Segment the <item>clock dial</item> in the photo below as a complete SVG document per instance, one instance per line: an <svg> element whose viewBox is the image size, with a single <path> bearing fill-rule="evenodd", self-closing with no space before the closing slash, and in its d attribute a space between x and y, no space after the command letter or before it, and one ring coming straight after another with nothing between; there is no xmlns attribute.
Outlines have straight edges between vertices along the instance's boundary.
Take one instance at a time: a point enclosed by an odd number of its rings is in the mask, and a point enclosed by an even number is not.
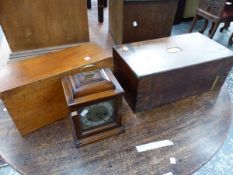
<svg viewBox="0 0 233 175"><path fill-rule="evenodd" d="M80 113L81 128L84 130L103 125L114 121L114 114L113 101L106 101L104 102L103 102L91 105L83 108Z"/></svg>

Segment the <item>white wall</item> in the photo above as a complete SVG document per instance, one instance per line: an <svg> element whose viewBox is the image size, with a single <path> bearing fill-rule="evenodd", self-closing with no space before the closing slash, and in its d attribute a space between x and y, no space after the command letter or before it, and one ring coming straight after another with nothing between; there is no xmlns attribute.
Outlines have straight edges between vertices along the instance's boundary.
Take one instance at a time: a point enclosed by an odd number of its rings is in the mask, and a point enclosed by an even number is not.
<svg viewBox="0 0 233 175"><path fill-rule="evenodd" d="M3 33L1 27L0 30L0 68L6 64L8 63L6 62L8 62L11 51L8 44L6 39Z"/></svg>

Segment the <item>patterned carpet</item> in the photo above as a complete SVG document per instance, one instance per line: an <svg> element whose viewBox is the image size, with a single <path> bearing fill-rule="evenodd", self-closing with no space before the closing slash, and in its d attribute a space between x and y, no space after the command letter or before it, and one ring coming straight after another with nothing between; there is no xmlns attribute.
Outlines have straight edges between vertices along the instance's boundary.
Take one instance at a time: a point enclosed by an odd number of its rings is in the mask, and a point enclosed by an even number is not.
<svg viewBox="0 0 233 175"><path fill-rule="evenodd" d="M233 127L231 127L231 129L226 141L222 147L214 157L203 167L195 173L193 174L196 175L233 175ZM214 40L227 47L233 50L233 47L227 45L227 42L230 35L233 30L232 26L229 30L222 33L221 34L218 30L216 33ZM188 22L183 22L182 24L176 25L173 28L172 35L176 35L180 34L187 33L188 30L190 26L190 21ZM226 82L233 104L233 68ZM1 168L0 169L0 175L17 175L19 174L10 167L11 166L5 166ZM197 24L195 31L196 29L196 32L198 28L200 28L202 20L201 22L200 20Z"/></svg>

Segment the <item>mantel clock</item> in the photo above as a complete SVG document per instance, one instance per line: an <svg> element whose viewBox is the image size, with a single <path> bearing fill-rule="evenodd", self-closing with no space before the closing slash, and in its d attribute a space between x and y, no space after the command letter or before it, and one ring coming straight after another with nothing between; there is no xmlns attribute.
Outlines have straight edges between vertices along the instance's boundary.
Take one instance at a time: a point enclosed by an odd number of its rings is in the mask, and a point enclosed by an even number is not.
<svg viewBox="0 0 233 175"><path fill-rule="evenodd" d="M72 127L75 144L78 146L81 146L104 138L110 136L123 132L123 128L121 123L122 117L121 111L122 101L122 97L124 93L122 88L114 76L109 68L105 68L97 70L71 75L62 79L62 83L66 99L70 112L70 119Z"/></svg>

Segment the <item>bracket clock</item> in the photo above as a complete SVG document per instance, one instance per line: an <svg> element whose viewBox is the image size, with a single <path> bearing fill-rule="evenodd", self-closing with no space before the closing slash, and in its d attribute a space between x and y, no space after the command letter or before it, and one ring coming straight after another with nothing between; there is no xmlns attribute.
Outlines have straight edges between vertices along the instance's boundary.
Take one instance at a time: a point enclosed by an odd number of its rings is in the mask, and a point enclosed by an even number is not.
<svg viewBox="0 0 233 175"><path fill-rule="evenodd" d="M93 70L95 71L85 72L68 76L62 79L62 83L68 107L69 107L69 114L72 127L73 135L76 146L81 146L122 132L124 131L121 123L122 117L122 97L124 93L122 88L114 76L109 68L102 68L104 69Z"/></svg>

